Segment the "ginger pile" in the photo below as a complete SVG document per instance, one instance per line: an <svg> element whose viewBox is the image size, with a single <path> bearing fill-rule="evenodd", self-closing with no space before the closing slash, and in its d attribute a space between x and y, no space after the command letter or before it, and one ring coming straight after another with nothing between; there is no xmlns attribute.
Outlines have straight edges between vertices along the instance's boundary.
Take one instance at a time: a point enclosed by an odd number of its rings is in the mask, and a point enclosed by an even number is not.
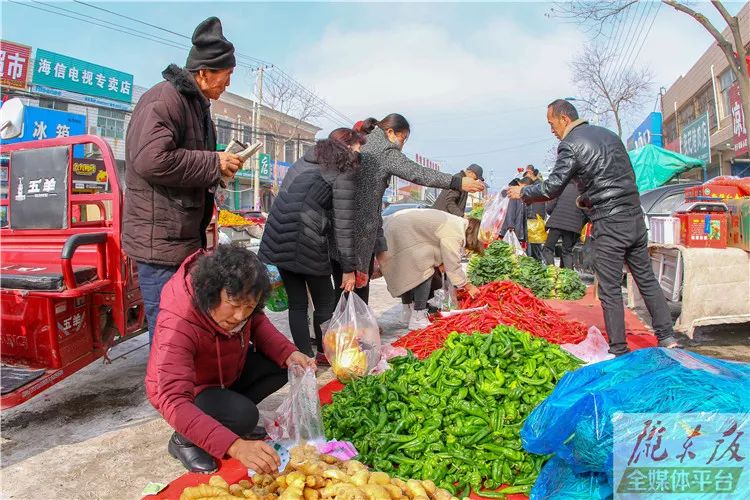
<svg viewBox="0 0 750 500"><path fill-rule="evenodd" d="M211 499L234 500L241 498L256 500L451 500L458 500L446 490L436 487L432 481L404 480L391 477L384 472L370 472L364 464L355 460L342 461L329 455L320 455L313 446L306 445L296 447L291 450L289 464L281 474L259 474L254 477L252 484L246 480L230 485L219 476L212 476L207 484L186 488L180 496L180 500L194 500Z"/></svg>

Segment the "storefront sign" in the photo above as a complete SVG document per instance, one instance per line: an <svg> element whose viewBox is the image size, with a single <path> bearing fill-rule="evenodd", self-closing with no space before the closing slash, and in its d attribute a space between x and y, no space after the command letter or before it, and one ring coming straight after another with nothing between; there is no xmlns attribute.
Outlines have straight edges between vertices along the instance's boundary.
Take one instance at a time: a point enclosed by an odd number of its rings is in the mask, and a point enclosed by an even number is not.
<svg viewBox="0 0 750 500"><path fill-rule="evenodd" d="M24 118L22 135L13 139L0 139L0 144L9 144L20 142L72 136L85 134L86 118L82 115L44 108L26 106L24 110ZM74 156L83 156L83 145L74 147Z"/></svg>
<svg viewBox="0 0 750 500"><path fill-rule="evenodd" d="M708 112L684 127L680 135L681 153L688 156L704 161L707 166L711 161L710 142L710 133L708 117Z"/></svg>
<svg viewBox="0 0 750 500"><path fill-rule="evenodd" d="M61 147L24 150L11 153L11 166L9 187L10 225L12 229L58 229L67 227L67 211L69 156L69 147Z"/></svg>
<svg viewBox="0 0 750 500"><path fill-rule="evenodd" d="M133 76L116 70L37 48L35 64L33 71L33 83L63 90L130 103L132 99Z"/></svg>
<svg viewBox="0 0 750 500"><path fill-rule="evenodd" d="M648 116L634 131L627 141L627 149L630 151L644 146L647 144L652 144L656 146L662 147L662 114L659 112L651 112Z"/></svg>
<svg viewBox="0 0 750 500"><path fill-rule="evenodd" d="M267 180L271 180L271 158L269 154L259 154L258 163L259 161L259 174L261 179Z"/></svg>
<svg viewBox="0 0 750 500"><path fill-rule="evenodd" d="M66 100L74 101L82 104L86 104L118 110L132 112L133 108L132 104L105 99L52 88L36 84L31 84L30 87L32 92L52 97L62 98Z"/></svg>
<svg viewBox="0 0 750 500"><path fill-rule="evenodd" d="M31 57L31 47L0 40L0 85L20 89L25 89L27 84L28 68Z"/></svg>
<svg viewBox="0 0 750 500"><path fill-rule="evenodd" d="M742 104L741 96L738 82L736 82L729 88L730 104L730 110L732 115L733 127L733 144L735 156L745 155L748 154L748 140L747 123Z"/></svg>
<svg viewBox="0 0 750 500"><path fill-rule="evenodd" d="M747 450L750 445L750 436L747 432L747 415L738 413L687 413L651 414L617 413L613 415L614 498L658 498L662 499L698 497L703 498L748 498L750 494L750 481L747 476L746 465Z"/></svg>

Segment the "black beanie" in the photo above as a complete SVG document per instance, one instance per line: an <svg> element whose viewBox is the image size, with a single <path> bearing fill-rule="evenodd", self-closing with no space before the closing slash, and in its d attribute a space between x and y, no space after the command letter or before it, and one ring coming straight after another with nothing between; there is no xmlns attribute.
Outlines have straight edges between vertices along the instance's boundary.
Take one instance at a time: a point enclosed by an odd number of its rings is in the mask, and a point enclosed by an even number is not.
<svg viewBox="0 0 750 500"><path fill-rule="evenodd" d="M223 34L221 22L217 17L210 17L199 24L192 35L192 46L187 59L185 67L188 71L196 71L200 69L209 69L216 70L232 68L236 66L233 44L226 39Z"/></svg>

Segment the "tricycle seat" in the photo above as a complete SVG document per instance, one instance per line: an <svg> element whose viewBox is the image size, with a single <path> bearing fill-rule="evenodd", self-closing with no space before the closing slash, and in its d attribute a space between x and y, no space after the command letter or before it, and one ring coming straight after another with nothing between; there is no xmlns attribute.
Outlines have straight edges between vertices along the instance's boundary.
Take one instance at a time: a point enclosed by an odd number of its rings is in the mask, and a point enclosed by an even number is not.
<svg viewBox="0 0 750 500"><path fill-rule="evenodd" d="M37 291L64 291L65 287L61 262L46 262L42 264L28 264L20 265L16 264L3 266L0 273L0 288L7 289L32 290ZM96 267L83 265L77 266L73 265L73 270L77 283L82 284L98 278Z"/></svg>

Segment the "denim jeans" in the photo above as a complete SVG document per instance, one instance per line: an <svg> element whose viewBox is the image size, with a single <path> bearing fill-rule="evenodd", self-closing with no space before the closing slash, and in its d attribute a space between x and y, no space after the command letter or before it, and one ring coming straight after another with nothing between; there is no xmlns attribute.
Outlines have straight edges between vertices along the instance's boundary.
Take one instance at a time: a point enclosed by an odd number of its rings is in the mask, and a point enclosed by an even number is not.
<svg viewBox="0 0 750 500"><path fill-rule="evenodd" d="M138 268L139 284L144 303L149 333L149 343L151 343L155 332L156 321L159 311L161 291L165 284L176 272L179 266L173 266L153 264L138 262L137 264Z"/></svg>

